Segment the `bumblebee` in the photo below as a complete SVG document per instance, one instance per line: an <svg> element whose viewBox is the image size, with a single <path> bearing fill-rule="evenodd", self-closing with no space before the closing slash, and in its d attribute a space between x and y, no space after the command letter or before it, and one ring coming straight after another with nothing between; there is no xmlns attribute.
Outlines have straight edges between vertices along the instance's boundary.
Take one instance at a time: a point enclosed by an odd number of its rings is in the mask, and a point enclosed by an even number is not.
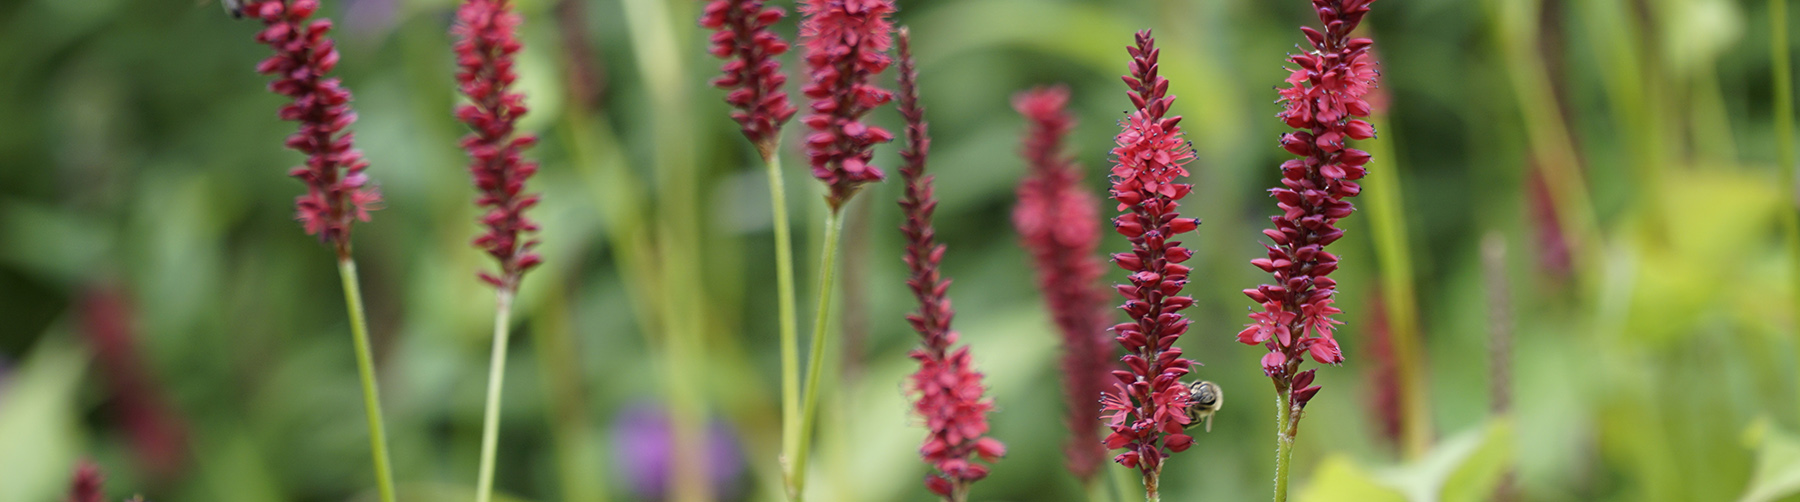
<svg viewBox="0 0 1800 502"><path fill-rule="evenodd" d="M243 16L243 8L246 0L219 0L225 9L232 17L241 19Z"/></svg>
<svg viewBox="0 0 1800 502"><path fill-rule="evenodd" d="M1210 432L1212 416L1223 407L1223 395L1221 386L1209 381L1197 381L1189 385L1190 394L1188 412L1190 420L1186 427L1192 427L1205 421L1205 431Z"/></svg>

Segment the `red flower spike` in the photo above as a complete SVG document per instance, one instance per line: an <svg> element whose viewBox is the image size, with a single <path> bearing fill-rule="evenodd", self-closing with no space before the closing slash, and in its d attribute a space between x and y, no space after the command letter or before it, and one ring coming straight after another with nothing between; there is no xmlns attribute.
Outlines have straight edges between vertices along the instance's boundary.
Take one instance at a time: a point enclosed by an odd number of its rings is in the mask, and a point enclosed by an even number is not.
<svg viewBox="0 0 1800 502"><path fill-rule="evenodd" d="M740 124L743 133L766 158L776 149L781 127L797 112L782 88L788 79L777 58L789 50L789 44L769 28L786 15L779 7L765 7L763 0L714 0L706 6L699 21L700 26L717 31L712 38L712 54L728 61L722 67L723 75L713 80L712 84L729 92L725 100L735 108L732 118Z"/></svg>
<svg viewBox="0 0 1800 502"><path fill-rule="evenodd" d="M266 26L255 38L276 52L255 67L259 73L275 76L268 89L293 100L278 111L279 118L299 122L299 131L287 138L285 145L308 156L304 164L290 170L290 175L306 183L308 191L296 199L297 217L307 233L333 244L340 257L349 255L351 226L354 220L369 221L369 212L380 208L381 197L363 172L368 164L353 146L353 135L345 130L357 117L348 104L352 97L337 78L326 77L340 59L334 41L327 36L333 24L327 19L310 20L317 8L318 0L249 0L241 11L263 22Z"/></svg>
<svg viewBox="0 0 1800 502"><path fill-rule="evenodd" d="M83 460L79 463L70 483L70 492L67 498L67 502L104 502L103 484L104 478L98 466L90 461Z"/></svg>
<svg viewBox="0 0 1800 502"><path fill-rule="evenodd" d="M810 82L803 87L803 93L812 100L811 113L801 120L814 131L806 138L807 152L813 175L828 185L827 203L835 213L866 183L883 181L885 174L871 163L871 146L893 140L893 135L884 129L862 122L863 116L873 109L892 100L894 94L871 83L871 79L893 63L887 52L892 44L892 23L888 18L896 9L892 0L803 0L799 7L804 17L800 27L801 43L810 74Z"/></svg>
<svg viewBox="0 0 1800 502"><path fill-rule="evenodd" d="M1012 220L1037 268L1037 283L1063 339L1062 375L1068 410L1066 424L1072 435L1064 450L1069 469L1079 478L1091 479L1107 456L1098 434L1099 409L1092 405L1112 380L1109 374L1114 353L1110 347L1104 289L1099 286L1104 267L1095 255L1100 239L1096 197L1081 186L1081 168L1063 152L1063 144L1075 121L1065 109L1070 95L1065 86L1032 89L1013 96L1013 107L1031 123L1020 153L1032 171L1019 185ZM1122 263L1136 263L1136 256L1124 252L1116 258Z"/></svg>
<svg viewBox="0 0 1800 502"><path fill-rule="evenodd" d="M1123 130L1116 138L1111 195L1122 214L1114 219L1115 229L1132 243L1132 253L1114 261L1129 272L1130 283L1116 287L1126 301L1121 307L1134 321L1112 328L1129 354L1121 358L1132 372L1118 375L1121 382L1102 395L1102 408L1112 432L1105 441L1107 448L1128 450L1114 459L1125 466L1138 468L1148 480L1159 474L1164 457L1190 447L1192 438L1179 433L1187 422L1188 389L1180 380L1196 362L1183 358L1173 344L1186 329L1188 321L1178 312L1192 304L1191 299L1177 296L1188 280L1189 268L1173 263L1189 258L1192 253L1171 240L1183 232L1193 230L1198 221L1178 217L1179 200L1191 192L1191 186L1176 181L1188 174L1184 167L1194 156L1178 125L1179 117L1166 117L1174 97L1167 95L1168 81L1159 75L1158 50L1148 29L1136 34L1136 45L1127 49L1132 57L1131 74L1123 77L1129 88L1128 96L1138 107L1122 124Z"/></svg>
<svg viewBox="0 0 1800 502"><path fill-rule="evenodd" d="M1344 234L1335 224L1354 210L1346 198L1361 193L1356 181L1365 176L1369 153L1348 147L1346 141L1373 138L1376 132L1364 119L1372 109L1366 98L1374 87L1378 76L1368 40L1348 37L1369 9L1370 0L1311 0L1325 30L1301 28L1313 51L1291 56L1287 87L1278 90L1284 107L1279 116L1298 131L1282 135L1281 147L1301 158L1282 163L1282 186L1270 190L1282 212L1271 218L1275 228L1263 232L1273 240L1266 257L1251 261L1253 265L1273 275L1273 283L1244 293L1264 308L1250 316L1254 322L1239 336L1239 341L1270 350L1261 363L1280 391L1288 392L1294 421L1320 387L1311 385L1313 370L1299 371L1306 358L1322 364L1342 364L1343 356L1334 336L1336 282L1326 276L1337 268L1337 258L1324 248Z"/></svg>
<svg viewBox="0 0 1800 502"><path fill-rule="evenodd" d="M919 370L908 378L907 389L914 400L913 411L923 418L929 431L920 449L921 457L938 471L926 479L927 487L947 500L963 500L970 485L988 475L987 467L970 462L970 456L979 456L991 463L1006 452L1003 443L983 436L988 432L987 415L993 408L992 401L984 396L983 374L975 371L967 347L953 348L958 336L950 327L954 312L946 292L950 282L939 272L945 246L936 242L931 220L937 203L933 195L932 178L925 173L929 142L923 111L918 102L916 70L911 57L907 32L903 28L900 32L900 111L906 122L906 144L900 155L905 161L900 171L906 187L899 203L906 218L901 228L907 243L904 260L912 274L907 282L921 308L907 319L921 337L921 346L910 354L920 364Z"/></svg>
<svg viewBox="0 0 1800 502"><path fill-rule="evenodd" d="M515 31L521 19L506 0L467 0L459 9L452 31L458 71L455 78L470 103L457 108L456 116L471 127L472 132L460 142L472 160L469 168L479 193L476 204L488 209L480 220L488 229L473 242L496 259L499 266L499 274L481 273L481 279L498 288L516 290L523 273L541 263L541 257L532 250L539 241L521 236L538 230L537 224L526 217L524 212L539 202L538 195L523 193L525 183L537 170L537 164L522 160L522 151L535 143L535 136L515 131L517 122L526 111L523 94L510 90L517 78L515 58L522 47Z"/></svg>

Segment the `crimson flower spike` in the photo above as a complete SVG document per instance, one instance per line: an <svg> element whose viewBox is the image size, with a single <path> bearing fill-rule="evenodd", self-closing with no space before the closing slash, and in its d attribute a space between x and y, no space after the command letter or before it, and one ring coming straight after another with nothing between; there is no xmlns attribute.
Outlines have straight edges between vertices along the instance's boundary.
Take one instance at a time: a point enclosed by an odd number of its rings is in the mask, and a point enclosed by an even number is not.
<svg viewBox="0 0 1800 502"><path fill-rule="evenodd" d="M349 256L352 220L369 221L369 212L380 207L381 197L364 172L368 164L353 146L353 134L345 131L357 118L349 106L351 95L336 77L326 77L340 60L333 40L326 36L332 27L330 19L310 19L319 6L318 0L259 0L246 3L241 11L267 25L255 38L277 52L257 65L258 73L277 76L268 89L294 100L280 109L280 118L300 123L298 132L288 138L285 145L308 156L304 165L292 169L289 174L307 184L307 193L297 198L297 219L302 222L306 232L334 245L340 258Z"/></svg>
<svg viewBox="0 0 1800 502"><path fill-rule="evenodd" d="M1037 268L1037 283L1063 339L1062 376L1068 411L1066 422L1072 436L1065 450L1067 466L1079 479L1091 482L1106 454L1098 433L1100 410L1093 405L1108 383L1114 354L1107 331L1109 315L1100 281L1104 266L1095 255L1101 238L1096 197L1081 186L1081 168L1063 152L1065 140L1075 121L1065 109L1070 96L1067 86L1055 86L1024 91L1013 97L1013 107L1031 123L1020 152L1032 171L1019 185L1012 220Z"/></svg>
<svg viewBox="0 0 1800 502"><path fill-rule="evenodd" d="M931 219L937 203L933 193L933 177L925 174L930 141L917 93L917 75L910 52L908 31L902 27L899 33L899 62L900 111L905 120L906 145L900 153L905 162L900 170L905 186L900 205L906 218L901 227L906 240L905 261L911 274L907 282L920 304L919 311L906 317L922 338L922 344L909 355L920 363L919 370L909 377L907 388L915 399L913 410L924 418L929 431L919 454L937 470L925 479L926 487L947 501L964 502L971 484L987 476L989 467L970 461L976 455L991 464L1006 452L1003 443L984 436L988 431L986 416L993 408L992 400L984 397L983 375L974 370L968 346L955 347L959 335L949 327L954 313L947 291L950 281L940 276L940 262L947 248L936 241Z"/></svg>
<svg viewBox="0 0 1800 502"><path fill-rule="evenodd" d="M1306 356L1321 364L1341 364L1344 359L1333 332L1339 310L1333 306L1336 282L1327 276L1338 267L1338 259L1325 248L1344 234L1335 224L1354 210L1346 198L1359 194L1369 153L1346 146L1347 141L1373 138L1375 132L1368 122L1356 118L1370 115L1371 105L1364 97L1376 85L1377 67L1368 53L1372 40L1350 37L1374 0L1311 0L1325 32L1309 27L1300 28L1314 50L1289 56L1289 87L1278 90L1285 109L1277 115L1296 131L1281 135L1280 146L1298 157L1283 162L1281 186L1270 190L1283 213L1271 217L1275 227L1262 231L1274 244L1266 246L1268 255L1251 263L1274 277L1274 282L1243 291L1263 309L1250 315L1253 322L1237 336L1241 343L1264 346L1268 351L1261 363L1285 407L1278 419L1277 501L1285 498L1288 459L1304 407L1321 388L1312 384L1315 370L1299 371Z"/></svg>
<svg viewBox="0 0 1800 502"><path fill-rule="evenodd" d="M351 250L351 227L354 220L368 221L370 211L380 208L381 197L364 172L368 164L353 146L353 134L345 131L357 118L349 105L351 95L336 77L326 77L339 61L339 54L328 34L333 24L327 19L311 19L319 7L319 0L252 0L227 2L234 16L252 17L266 25L254 38L276 52L257 65L257 72L275 77L268 88L293 100L279 109L279 118L299 122L299 130L287 138L285 145L306 155L305 165L291 169L289 174L306 183L307 193L297 198L297 214L307 233L332 244L337 257L366 410L377 491L382 502L392 502L396 499L380 407L379 390L356 266Z"/></svg>
<svg viewBox="0 0 1800 502"><path fill-rule="evenodd" d="M79 463L70 483L70 492L66 500L68 502L104 502L103 484L104 478L98 466L90 461L83 460Z"/></svg>
<svg viewBox="0 0 1800 502"><path fill-rule="evenodd" d="M811 79L802 92L812 100L811 113L801 120L814 131L805 139L813 175L829 186L827 201L834 214L866 183L881 181L886 177L881 170L870 163L872 145L892 141L893 135L884 129L861 121L866 113L892 100L894 94L869 82L893 63L887 52L892 44L892 23L888 18L896 9L892 0L805 0L799 7L805 17L799 30Z"/></svg>
<svg viewBox="0 0 1800 502"><path fill-rule="evenodd" d="M727 61L721 68L723 75L713 80L712 85L730 91L725 100L736 109L730 116L740 124L743 134L754 144L765 159L769 158L777 147L780 129L796 112L782 86L788 81L778 58L789 50L789 44L769 28L786 14L779 7L765 7L763 0L714 0L705 7L700 22L700 26L717 31L711 38L711 54Z"/></svg>
<svg viewBox="0 0 1800 502"><path fill-rule="evenodd" d="M539 229L523 212L539 203L539 195L524 193L525 183L538 169L537 164L522 160L522 151L535 143L535 136L517 131L517 120L528 111L522 94L511 89L517 79L515 57L522 47L515 30L522 20L506 0L466 0L459 8L452 32L458 69L455 80L470 103L457 107L456 116L473 130L460 142L472 160L469 169L480 193L475 204L488 209L480 220L488 229L473 242L498 261L498 274L480 273L481 279L496 287L496 320L484 418L476 501L487 502L491 497L497 445L500 403L510 326L511 303L524 273L541 263L541 257L532 250L539 241L521 236Z"/></svg>
<svg viewBox="0 0 1800 502"><path fill-rule="evenodd" d="M456 77L460 90L471 101L456 110L456 116L473 130L460 142L472 160L469 168L479 193L476 204L488 209L480 220L488 229L473 242L496 259L499 266L498 274L481 273L480 278L498 288L515 292L523 273L541 263L541 257L531 250L539 243L534 239L526 239L520 234L536 232L539 226L523 213L539 202L539 195L523 193L526 182L539 168L535 163L521 160L522 151L536 143L535 136L515 131L517 122L527 111L522 94L510 88L517 78L515 56L522 48L515 31L521 19L506 0L469 0L459 7L452 33L456 39L453 47L459 69Z"/></svg>
<svg viewBox="0 0 1800 502"><path fill-rule="evenodd" d="M1111 327L1127 354L1121 358L1130 371L1114 371L1114 388L1104 393L1101 404L1112 433L1104 440L1107 449L1125 449L1114 461L1141 471L1149 501L1158 500L1158 483L1163 461L1171 453L1184 451L1193 444L1193 438L1183 432L1188 423L1189 390L1180 380L1196 363L1182 357L1182 350L1174 344L1191 322L1178 312L1193 305L1193 298L1179 295L1188 281L1189 267L1182 265L1193 253L1172 239L1196 229L1200 221L1177 215L1179 200L1191 193L1192 185L1175 182L1189 173L1182 167L1195 158L1178 125L1182 117L1166 117L1174 97L1167 95L1168 81L1159 75L1158 50L1149 29L1136 33L1136 45L1127 49L1131 57L1130 74L1123 77L1136 110L1129 115L1115 141L1111 196L1122 214L1113 220L1116 230L1130 241L1133 250L1113 255L1113 261L1129 273L1128 283L1115 286L1126 301L1121 307L1133 320Z"/></svg>

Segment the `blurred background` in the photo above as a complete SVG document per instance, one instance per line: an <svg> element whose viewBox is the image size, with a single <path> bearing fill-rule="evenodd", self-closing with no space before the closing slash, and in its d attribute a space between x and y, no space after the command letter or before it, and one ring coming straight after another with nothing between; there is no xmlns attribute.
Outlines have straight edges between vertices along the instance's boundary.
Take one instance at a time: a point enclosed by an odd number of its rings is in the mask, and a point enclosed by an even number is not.
<svg viewBox="0 0 1800 502"><path fill-rule="evenodd" d="M1294 482L1298 500L1765 501L1800 493L1796 273L1781 223L1796 211L1777 158L1771 42L1767 0L1383 0L1364 24L1382 60L1384 101L1369 179L1338 252L1347 365L1319 370L1324 388L1302 424ZM269 51L213 3L188 0L11 0L0 3L0 473L0 502L61 500L78 461L89 458L107 472L109 496L172 501L374 501L364 421L342 300L329 250L304 234L290 216L301 184L283 175L300 157L280 144L293 129L253 68ZM778 501L778 358L768 197L759 162L726 114L694 0L516 0L525 17L522 89L533 107L523 126L538 134L545 266L525 279L509 368L497 484L506 500L660 501L669 466L669 404L710 424L706 454L720 501ZM1186 214L1206 220L1195 236L1194 328L1180 343L1231 396L1209 434L1167 464L1167 500L1260 500L1270 491L1273 412L1257 349L1234 342L1251 302L1237 292L1268 279L1255 267L1281 159L1275 87L1312 14L1305 0L907 0L897 19L913 28L942 204L937 219L961 330L998 403L992 434L1011 449L972 497L983 501L1076 501L1087 497L1064 466L1058 342L1008 218L1023 165L1015 153L1024 123L1009 107L1010 94L1037 84L1069 83L1080 120L1072 145L1099 191L1116 122L1130 106L1119 81L1132 31L1155 27L1175 102L1198 152ZM338 71L356 97L356 137L388 202L355 236L402 499L464 500L473 492L493 293L474 276L490 264L469 242L477 230L451 79L450 0L327 0L343 56ZM920 421L908 415L901 385L916 338L901 317L915 307L903 283L895 181L870 188L851 209L841 296L811 490L813 501L923 501ZM785 147L803 320L810 319L823 207L790 124ZM878 166L897 165L891 144L878 149Z"/></svg>

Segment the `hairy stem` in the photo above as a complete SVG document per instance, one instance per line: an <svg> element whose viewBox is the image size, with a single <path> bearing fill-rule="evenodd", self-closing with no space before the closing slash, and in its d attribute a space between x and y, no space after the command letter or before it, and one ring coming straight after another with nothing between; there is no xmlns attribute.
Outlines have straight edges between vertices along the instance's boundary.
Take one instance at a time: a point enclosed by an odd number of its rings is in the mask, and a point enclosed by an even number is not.
<svg viewBox="0 0 1800 502"><path fill-rule="evenodd" d="M779 337L781 366L782 432L782 462L794 458L799 447L799 432L801 425L800 404L799 364L797 334L796 294L794 285L793 256L789 218L787 212L784 183L780 165L779 151L771 147L765 160L771 198L772 218L775 246L778 299ZM784 475L791 500L795 492L791 470Z"/></svg>
<svg viewBox="0 0 1800 502"><path fill-rule="evenodd" d="M1160 464L1155 470L1145 471L1143 474L1143 482L1145 489L1147 502L1160 502L1159 486L1160 476Z"/></svg>
<svg viewBox="0 0 1800 502"><path fill-rule="evenodd" d="M373 358L355 261L345 252L341 252L338 262L352 333L368 424L372 454L378 491L382 502L392 502L396 500L393 486L392 473L380 403Z"/></svg>
<svg viewBox="0 0 1800 502"><path fill-rule="evenodd" d="M1286 385L1277 387L1278 396L1276 468L1274 494L1274 502L1286 502L1288 493L1288 484L1291 467L1291 458L1294 440L1294 418L1290 411L1290 392Z"/></svg>
<svg viewBox="0 0 1800 502"><path fill-rule="evenodd" d="M496 316L491 353L481 446L476 501L488 502L491 498L497 441L500 403L502 398L504 374L510 329L510 316L514 292L508 289L503 288L496 290Z"/></svg>
<svg viewBox="0 0 1800 502"><path fill-rule="evenodd" d="M788 490L789 500L795 502L804 500L806 469L811 432L816 418L820 381L827 344L828 323L832 291L836 274L835 265L843 223L842 209L837 209L828 213L819 275L818 300L808 366L800 426L796 434L796 448L790 459L788 476L789 482Z"/></svg>

